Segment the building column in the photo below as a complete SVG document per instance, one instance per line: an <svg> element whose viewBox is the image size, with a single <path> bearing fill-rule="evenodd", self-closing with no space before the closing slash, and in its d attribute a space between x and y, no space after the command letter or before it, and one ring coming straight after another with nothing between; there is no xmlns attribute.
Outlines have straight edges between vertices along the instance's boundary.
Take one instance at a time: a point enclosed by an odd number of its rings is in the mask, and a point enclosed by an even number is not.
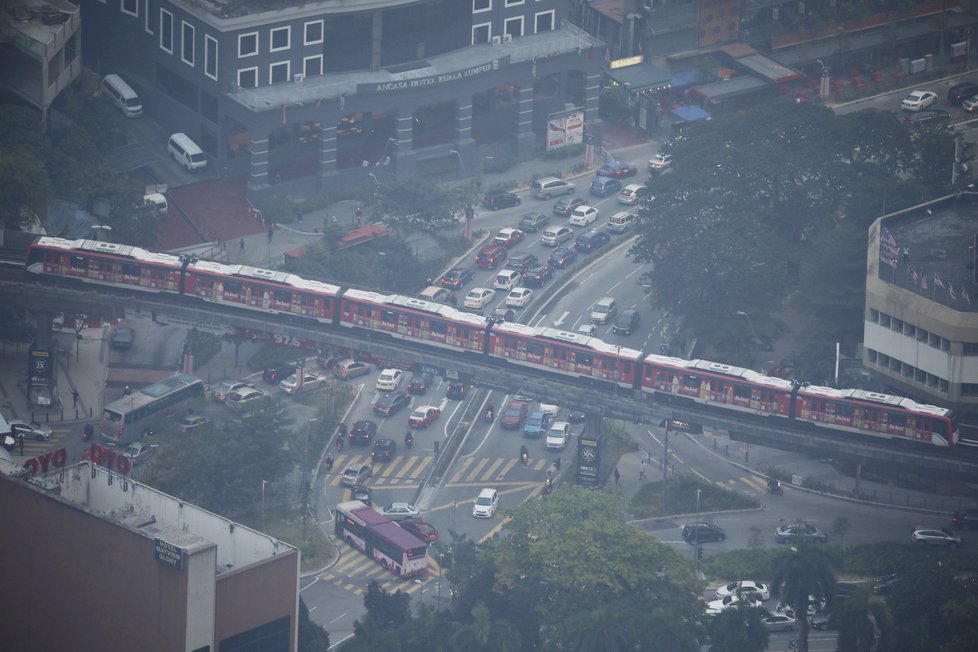
<svg viewBox="0 0 978 652"><path fill-rule="evenodd" d="M585 83L585 135L590 137L590 141L595 147L595 152L600 152L602 147L602 140L603 122L599 116L599 98L601 88L600 84L602 72L595 72L586 74Z"/></svg>
<svg viewBox="0 0 978 652"><path fill-rule="evenodd" d="M413 131L414 117L413 110L409 109L407 114L399 109L396 124L395 146L392 158L392 162L396 161L396 173L410 175L415 173L415 154L413 150Z"/></svg>
<svg viewBox="0 0 978 652"><path fill-rule="evenodd" d="M269 184L268 173L269 175L269 143L268 138L256 139L253 133L252 134L250 153L250 169L249 188L255 189L267 187Z"/></svg>
<svg viewBox="0 0 978 652"><path fill-rule="evenodd" d="M457 153L460 170L460 174L463 178L477 174L479 170L475 170L476 156L475 142L472 136L472 105L470 99L466 104L458 103L456 107L456 114L455 121L456 135L454 143L454 148Z"/></svg>
<svg viewBox="0 0 978 652"><path fill-rule="evenodd" d="M319 173L321 177L335 173L337 170L337 130L335 121L331 122L323 120L321 124L320 137L320 166Z"/></svg>
<svg viewBox="0 0 978 652"><path fill-rule="evenodd" d="M532 128L533 110L534 104L533 97L534 93L532 81L528 77L529 84L521 87L518 94L518 108L516 144L518 159L524 161L533 158L535 151L535 138Z"/></svg>

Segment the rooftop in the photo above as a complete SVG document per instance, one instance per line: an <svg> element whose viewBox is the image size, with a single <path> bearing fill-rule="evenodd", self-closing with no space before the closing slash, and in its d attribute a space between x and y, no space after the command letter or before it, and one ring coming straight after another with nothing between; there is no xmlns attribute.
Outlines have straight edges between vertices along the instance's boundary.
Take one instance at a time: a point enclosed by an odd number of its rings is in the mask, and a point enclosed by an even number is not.
<svg viewBox="0 0 978 652"><path fill-rule="evenodd" d="M62 29L63 25L79 12L79 7L65 0L14 0L5 3L3 20L9 28L38 43L46 44L53 40Z"/></svg>

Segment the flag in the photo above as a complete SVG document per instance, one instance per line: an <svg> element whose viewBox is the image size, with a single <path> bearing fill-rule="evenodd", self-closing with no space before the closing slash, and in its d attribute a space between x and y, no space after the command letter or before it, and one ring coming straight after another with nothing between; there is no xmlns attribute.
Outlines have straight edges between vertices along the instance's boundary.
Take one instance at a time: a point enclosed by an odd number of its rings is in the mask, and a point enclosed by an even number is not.
<svg viewBox="0 0 978 652"><path fill-rule="evenodd" d="M962 288L962 296L966 302L970 305L971 303L970 297L966 289Z"/></svg>
<svg viewBox="0 0 978 652"><path fill-rule="evenodd" d="M346 94L344 93L340 95L339 100L339 108L341 111L345 110Z"/></svg>
<svg viewBox="0 0 978 652"><path fill-rule="evenodd" d="M952 284L948 284L948 288L947 288L949 295L951 299L956 301L957 299L956 293L954 292Z"/></svg>
<svg viewBox="0 0 978 652"><path fill-rule="evenodd" d="M537 64L536 57L534 57L532 61L532 67L531 72L533 80L534 79L536 79L537 75Z"/></svg>
<svg viewBox="0 0 978 652"><path fill-rule="evenodd" d="M919 282L918 275L916 271L912 268L911 269L911 277L914 284L917 285Z"/></svg>
<svg viewBox="0 0 978 652"><path fill-rule="evenodd" d="M945 285L937 274L936 272L934 275L934 285L943 289L945 289Z"/></svg>
<svg viewBox="0 0 978 652"><path fill-rule="evenodd" d="M922 275L921 278L921 289L923 290L927 290L928 288L927 280L926 279L926 275Z"/></svg>

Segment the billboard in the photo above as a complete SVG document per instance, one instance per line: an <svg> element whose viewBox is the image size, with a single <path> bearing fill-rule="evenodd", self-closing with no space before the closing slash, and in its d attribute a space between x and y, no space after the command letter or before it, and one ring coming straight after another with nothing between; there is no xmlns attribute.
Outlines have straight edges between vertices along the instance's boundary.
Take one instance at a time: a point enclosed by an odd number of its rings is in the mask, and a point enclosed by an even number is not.
<svg viewBox="0 0 978 652"><path fill-rule="evenodd" d="M584 109L577 108L566 111L552 114L548 117L547 134L547 151L554 150L569 145L582 143L584 134Z"/></svg>

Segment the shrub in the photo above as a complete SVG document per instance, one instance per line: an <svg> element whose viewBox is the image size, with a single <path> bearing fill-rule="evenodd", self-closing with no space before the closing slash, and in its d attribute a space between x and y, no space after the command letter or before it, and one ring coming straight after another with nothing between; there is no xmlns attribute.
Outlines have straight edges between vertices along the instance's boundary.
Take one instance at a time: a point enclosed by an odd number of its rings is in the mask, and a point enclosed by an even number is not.
<svg viewBox="0 0 978 652"><path fill-rule="evenodd" d="M668 480L665 486L666 504L663 506L663 481L645 483L631 501L630 512L639 518L643 518L673 514L692 514L697 512L697 492L699 492L699 512L706 512L741 509L759 508L759 499L727 490L688 474L682 474Z"/></svg>

